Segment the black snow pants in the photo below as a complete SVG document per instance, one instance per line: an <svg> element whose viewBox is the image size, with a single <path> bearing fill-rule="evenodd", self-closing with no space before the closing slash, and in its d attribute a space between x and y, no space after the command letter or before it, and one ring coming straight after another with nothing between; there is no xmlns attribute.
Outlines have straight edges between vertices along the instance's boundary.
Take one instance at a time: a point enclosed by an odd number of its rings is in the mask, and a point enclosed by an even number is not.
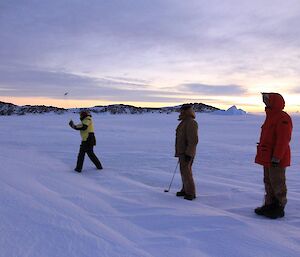
<svg viewBox="0 0 300 257"><path fill-rule="evenodd" d="M93 140L89 140L89 137L87 141L82 141L78 155L76 168L74 168L78 171L81 171L82 169L85 156L85 153L88 153L87 154L90 159L95 165L97 169L102 169L102 165L101 163L95 154L93 150L94 144Z"/></svg>

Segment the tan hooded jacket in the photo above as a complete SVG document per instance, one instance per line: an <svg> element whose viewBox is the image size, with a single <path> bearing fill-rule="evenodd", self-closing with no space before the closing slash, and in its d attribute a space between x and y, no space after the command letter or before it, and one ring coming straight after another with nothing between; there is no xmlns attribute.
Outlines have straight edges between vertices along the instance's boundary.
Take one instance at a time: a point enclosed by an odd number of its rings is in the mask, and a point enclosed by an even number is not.
<svg viewBox="0 0 300 257"><path fill-rule="evenodd" d="M198 143L198 124L195 120L195 114L193 110L189 109L190 110L186 110L178 117L181 121L176 130L175 156L176 157L178 157L182 155L187 155L193 157L195 157L196 153L196 147Z"/></svg>

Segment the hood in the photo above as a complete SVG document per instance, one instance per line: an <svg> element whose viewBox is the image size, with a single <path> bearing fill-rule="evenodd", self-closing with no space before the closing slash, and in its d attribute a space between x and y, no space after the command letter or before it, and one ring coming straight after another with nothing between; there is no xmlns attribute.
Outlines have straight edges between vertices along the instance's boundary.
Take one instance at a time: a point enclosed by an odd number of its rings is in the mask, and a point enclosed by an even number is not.
<svg viewBox="0 0 300 257"><path fill-rule="evenodd" d="M89 114L86 116L80 116L80 120L82 121L88 117L93 117Z"/></svg>
<svg viewBox="0 0 300 257"><path fill-rule="evenodd" d="M280 111L284 109L285 105L285 101L283 97L278 93L267 93L269 97L269 103L267 107L268 108L274 110Z"/></svg>
<svg viewBox="0 0 300 257"><path fill-rule="evenodd" d="M177 120L183 120L189 118L195 119L196 116L194 110L191 108L186 110L181 111L180 116L179 114L179 119Z"/></svg>

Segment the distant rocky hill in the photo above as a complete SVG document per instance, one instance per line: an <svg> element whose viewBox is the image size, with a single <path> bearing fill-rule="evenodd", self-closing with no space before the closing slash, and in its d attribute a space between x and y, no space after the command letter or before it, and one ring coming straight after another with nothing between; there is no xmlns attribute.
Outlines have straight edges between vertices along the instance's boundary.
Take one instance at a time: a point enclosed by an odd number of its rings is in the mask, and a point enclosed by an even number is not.
<svg viewBox="0 0 300 257"><path fill-rule="evenodd" d="M38 105L31 106L31 105L20 106L16 105L10 103L0 102L0 116L17 115L33 114L52 113L62 114L66 112L72 112L77 113L84 109L89 111L93 113L99 113L122 114L132 114L155 113L167 113L178 112L181 106L181 105L170 107L155 108L141 107L137 107L129 105L118 104L114 105L102 106L97 106L89 108L77 108L67 109L50 106ZM195 103L193 104L195 112L206 112L206 113L215 111L219 110L218 108L200 103Z"/></svg>
<svg viewBox="0 0 300 257"><path fill-rule="evenodd" d="M87 109L90 111L96 113L102 113L107 112L113 114L134 114L153 113L167 113L178 112L181 106L181 105L169 107L154 108L146 107L137 107L129 105L118 104L116 105L101 106L97 106L90 108ZM214 111L219 110L218 108L200 103L195 103L193 104L195 112L210 112ZM76 111L81 111L77 109L76 109Z"/></svg>
<svg viewBox="0 0 300 257"><path fill-rule="evenodd" d="M0 100L0 116L19 115L23 115L31 113L38 114L45 113L49 113L51 112L61 114L67 111L66 109L62 108L55 107L51 106L37 105L32 106L30 105L20 106L9 103L1 102Z"/></svg>

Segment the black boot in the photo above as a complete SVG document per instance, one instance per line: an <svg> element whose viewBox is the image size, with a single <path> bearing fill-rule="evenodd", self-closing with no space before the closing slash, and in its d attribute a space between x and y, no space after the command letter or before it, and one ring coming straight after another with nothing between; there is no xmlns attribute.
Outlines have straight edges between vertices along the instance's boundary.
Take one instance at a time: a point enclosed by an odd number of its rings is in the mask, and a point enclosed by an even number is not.
<svg viewBox="0 0 300 257"><path fill-rule="evenodd" d="M284 211L284 207L277 203L275 206L276 207L265 211L263 215L268 218L273 219L281 218L284 217L285 213Z"/></svg>
<svg viewBox="0 0 300 257"><path fill-rule="evenodd" d="M195 199L197 197L194 195L186 195L185 194L184 199L189 200L190 200L190 201Z"/></svg>
<svg viewBox="0 0 300 257"><path fill-rule="evenodd" d="M270 204L268 205L264 204L263 206L259 207L258 207L253 211L258 215L264 215L265 212L272 209L276 207L276 205L274 204Z"/></svg>
<svg viewBox="0 0 300 257"><path fill-rule="evenodd" d="M183 190L179 191L176 193L177 198L178 197L184 197L185 195L185 191Z"/></svg>
<svg viewBox="0 0 300 257"><path fill-rule="evenodd" d="M79 173L81 172L81 169L77 168L76 168L73 170Z"/></svg>

